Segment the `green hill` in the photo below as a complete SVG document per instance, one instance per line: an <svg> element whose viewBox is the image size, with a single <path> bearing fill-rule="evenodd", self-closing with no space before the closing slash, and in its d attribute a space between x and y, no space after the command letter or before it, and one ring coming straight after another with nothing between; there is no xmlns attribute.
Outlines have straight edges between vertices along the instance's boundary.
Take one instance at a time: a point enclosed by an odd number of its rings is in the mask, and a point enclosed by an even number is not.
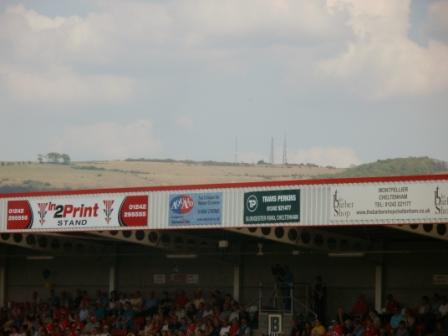
<svg viewBox="0 0 448 336"><path fill-rule="evenodd" d="M371 163L364 164L347 169L344 171L335 175L331 175L331 177L350 177L373 176L421 175L424 174L436 174L448 171L448 163L427 157L411 157L407 158L400 158L381 160Z"/></svg>
<svg viewBox="0 0 448 336"><path fill-rule="evenodd" d="M298 179L376 176L434 174L448 172L448 163L426 157L414 158L404 158L381 160L346 169L338 169L330 167L321 167L310 164L269 165L265 164L235 164L215 162L191 162L143 160L73 162L69 165L25 162L0 162L0 193L48 190L88 189L97 188L147 186L182 184L197 184Z"/></svg>

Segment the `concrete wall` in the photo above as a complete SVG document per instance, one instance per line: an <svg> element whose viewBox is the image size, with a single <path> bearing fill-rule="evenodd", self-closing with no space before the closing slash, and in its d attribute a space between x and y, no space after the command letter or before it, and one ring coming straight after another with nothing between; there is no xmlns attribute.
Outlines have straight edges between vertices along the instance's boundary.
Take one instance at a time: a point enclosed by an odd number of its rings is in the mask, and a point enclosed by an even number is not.
<svg viewBox="0 0 448 336"><path fill-rule="evenodd" d="M10 256L6 262L6 301L23 301L30 300L33 292L37 291L42 298L48 297L51 287L58 292L63 290L73 292L79 288L87 291L93 295L98 289L109 290L110 267L115 264L116 274L116 289L127 292L139 290L146 296L152 291L160 294L164 291L174 291L181 288L191 293L199 287L206 291L210 289L219 289L225 292L232 293L233 287L233 263L219 259L200 258L196 259L169 259L159 253L139 253L135 254L131 252L115 258L109 257L90 257L86 256L56 257L52 260L28 260L23 256ZM168 281L165 285L154 284L152 275L161 273L166 274L199 274L199 282L195 284L176 283ZM48 270L51 274L46 280L43 275L44 270Z"/></svg>
<svg viewBox="0 0 448 336"><path fill-rule="evenodd" d="M264 287L273 287L274 281L271 271L271 267L277 263L284 265L288 265L290 269L294 274L294 280L296 283L297 292L295 294L302 300L306 300L305 294L305 290L311 288L316 276L321 275L327 287L327 314L333 314L340 305L345 306L350 309L358 295L362 293L373 300L374 278L374 264L355 258L330 258L326 256L282 256L280 257L249 257L244 260L243 300L250 301L257 298L258 290L254 285L259 281L263 282ZM307 304L311 304L311 300L308 300ZM265 291L265 295L269 294Z"/></svg>
<svg viewBox="0 0 448 336"><path fill-rule="evenodd" d="M28 260L23 257L16 256L8 260L6 270L6 287L7 285L6 298L9 301L17 301L30 300L32 296L33 291L37 291L41 297L47 297L51 286L58 291L66 290L72 292L78 288L85 289L93 293L97 290L107 288L108 284L108 270L110 262L109 258L70 257L58 258L51 260ZM47 280L43 275L44 270L51 272Z"/></svg>
<svg viewBox="0 0 448 336"><path fill-rule="evenodd" d="M444 295L448 295L448 285L439 285L433 284L433 274L448 274L448 266L447 255L424 253L426 254L398 255L385 258L384 279L384 294L393 294L396 299L404 305L411 306L419 303L423 295L432 296L435 292Z"/></svg>
<svg viewBox="0 0 448 336"><path fill-rule="evenodd" d="M151 291L159 293L165 290L170 291L174 291L180 288L184 289L189 293L200 287L205 290L217 288L221 290L231 292L233 287L233 264L219 259L212 259L201 257L197 259L168 259L163 255L157 255L140 256L131 258L121 257L118 260L117 284L119 289L127 292L131 291L140 290L143 294L147 294ZM165 285L153 284L153 274L199 274L199 284L178 284L167 281Z"/></svg>
<svg viewBox="0 0 448 336"><path fill-rule="evenodd" d="M247 303L258 303L258 285L261 280L266 287L273 286L274 280L271 274L271 266L277 263L289 265L300 288L298 295L304 300L304 290L307 284L311 284L317 275L321 275L327 286L328 299L327 306L327 316L333 316L338 306L343 306L346 310L350 310L359 294L363 292L372 303L374 292L374 275L375 265L380 261L369 258L331 258L321 255L266 255L261 257L244 255L240 258L241 270L241 301ZM138 250L138 253L123 253L116 258L116 288L128 292L140 290L146 295L153 290L160 293L164 290L171 291L182 287L191 293L195 288L212 289L217 288L225 292L232 293L233 281L233 266L238 258L212 257L201 256L197 259L166 259L164 254L146 250ZM53 260L27 260L22 256L10 256L6 262L6 300L29 300L33 291L37 290L43 298L49 293L48 284L52 284L57 291L65 290L74 291L78 288L85 289L94 294L97 289L108 289L110 267L114 261L111 257L57 257ZM432 283L432 274L448 274L447 255L426 253L422 255L414 254L392 255L383 258L384 267L383 272L383 298L390 292L403 304L410 305L418 303L422 295L431 295L435 292L448 295L448 286L439 286ZM171 274L176 272L184 274L191 273L199 275L199 284L195 285L175 284L157 285L153 283L153 275L159 273ZM51 274L48 280L44 279L42 273L47 268Z"/></svg>

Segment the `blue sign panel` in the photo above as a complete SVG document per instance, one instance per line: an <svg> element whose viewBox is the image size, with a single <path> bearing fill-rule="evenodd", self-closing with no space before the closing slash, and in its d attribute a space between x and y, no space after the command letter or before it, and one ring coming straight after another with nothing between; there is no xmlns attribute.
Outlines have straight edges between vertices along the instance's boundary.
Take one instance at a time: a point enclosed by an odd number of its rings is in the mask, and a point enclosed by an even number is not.
<svg viewBox="0 0 448 336"><path fill-rule="evenodd" d="M169 196L169 226L196 225L220 225L222 220L222 192L217 192L215 193L201 193L173 194Z"/></svg>

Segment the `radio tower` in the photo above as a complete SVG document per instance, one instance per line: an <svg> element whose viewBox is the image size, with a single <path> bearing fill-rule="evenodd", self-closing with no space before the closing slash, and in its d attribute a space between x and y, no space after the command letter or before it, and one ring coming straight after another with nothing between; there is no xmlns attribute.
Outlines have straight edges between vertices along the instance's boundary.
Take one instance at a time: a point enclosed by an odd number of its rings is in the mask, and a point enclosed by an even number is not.
<svg viewBox="0 0 448 336"><path fill-rule="evenodd" d="M284 135L283 150L282 163L283 165L287 165L287 143L286 132Z"/></svg>
<svg viewBox="0 0 448 336"><path fill-rule="evenodd" d="M275 138L271 137L271 141L270 154L270 158L269 162L272 164L274 164L274 139Z"/></svg>
<svg viewBox="0 0 448 336"><path fill-rule="evenodd" d="M234 163L237 164L238 162L238 139L239 138L235 137L235 146L234 159Z"/></svg>

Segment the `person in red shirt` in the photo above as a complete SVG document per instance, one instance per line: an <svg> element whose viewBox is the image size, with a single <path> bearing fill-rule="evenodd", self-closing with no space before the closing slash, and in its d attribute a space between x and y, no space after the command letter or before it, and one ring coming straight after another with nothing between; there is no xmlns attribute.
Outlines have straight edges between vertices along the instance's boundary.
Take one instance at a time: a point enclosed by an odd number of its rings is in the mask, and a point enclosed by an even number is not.
<svg viewBox="0 0 448 336"><path fill-rule="evenodd" d="M233 319L231 323L231 325L229 331L229 336L237 336L240 328L239 323L237 319Z"/></svg>
<svg viewBox="0 0 448 336"><path fill-rule="evenodd" d="M386 299L386 306L385 306L387 314L392 314L399 310L400 306L393 296L394 295L389 294Z"/></svg>
<svg viewBox="0 0 448 336"><path fill-rule="evenodd" d="M188 319L187 331L186 332L187 336L191 336L194 335L197 327L197 325L194 320L193 322L191 319Z"/></svg>
<svg viewBox="0 0 448 336"><path fill-rule="evenodd" d="M361 318L365 318L363 317L367 315L369 309L365 296L362 294L358 296L357 300L354 305L352 309L352 315Z"/></svg>
<svg viewBox="0 0 448 336"><path fill-rule="evenodd" d="M343 336L344 332L344 329L342 325L336 322L338 321L334 320L330 323L332 323L328 331L327 336Z"/></svg>
<svg viewBox="0 0 448 336"><path fill-rule="evenodd" d="M185 292L186 291L180 290L177 294L176 296L175 303L179 305L180 307L184 308L185 306L189 301L187 296Z"/></svg>
<svg viewBox="0 0 448 336"><path fill-rule="evenodd" d="M380 334L379 330L374 326L372 319L368 318L365 322L365 325L364 336L379 336Z"/></svg>

